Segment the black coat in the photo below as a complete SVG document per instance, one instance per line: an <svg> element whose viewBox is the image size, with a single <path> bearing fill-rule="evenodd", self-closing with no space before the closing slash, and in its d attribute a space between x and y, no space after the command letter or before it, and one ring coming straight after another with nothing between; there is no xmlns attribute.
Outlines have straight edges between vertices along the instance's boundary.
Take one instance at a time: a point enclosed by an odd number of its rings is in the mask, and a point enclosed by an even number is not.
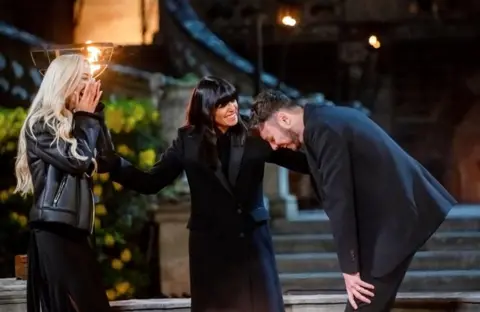
<svg viewBox="0 0 480 312"><path fill-rule="evenodd" d="M191 215L188 225L190 232L189 248L192 307L192 312L211 311L253 311L278 312L283 311L283 301L268 224L269 214L264 205L262 187L265 162L271 162L301 172L308 173L308 165L304 154L287 150L272 151L268 143L256 136L247 136L243 144L235 144L239 141L232 137L227 178L219 164L215 170L202 161L200 155L200 146L203 134L189 127L178 130L178 136L156 164L147 172L142 172L122 159L119 169L112 173L113 179L127 187L142 193L157 193L160 189L173 182L185 170L190 185L191 201Z"/></svg>
<svg viewBox="0 0 480 312"><path fill-rule="evenodd" d="M456 201L429 172L398 145L376 124L365 115L351 108L339 107L306 105L304 112L304 140L308 161L316 184L317 192L330 219L341 269L345 273L352 273L367 270L374 276L382 276L390 272L404 259L418 250L438 228Z"/></svg>

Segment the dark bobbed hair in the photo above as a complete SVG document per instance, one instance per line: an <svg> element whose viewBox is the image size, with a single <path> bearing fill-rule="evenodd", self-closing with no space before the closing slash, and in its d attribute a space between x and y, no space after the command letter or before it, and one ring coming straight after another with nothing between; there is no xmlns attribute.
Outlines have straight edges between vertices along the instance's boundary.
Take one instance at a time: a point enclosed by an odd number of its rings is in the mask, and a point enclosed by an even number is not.
<svg viewBox="0 0 480 312"><path fill-rule="evenodd" d="M226 106L229 103L238 99L238 94L236 89L231 83L224 79L211 76L207 76L202 78L192 92L191 98L186 111L186 124L191 127L196 131L202 133L203 137L201 146L201 150L205 161L211 166L216 167L218 158L216 147L217 136L214 112L217 108ZM239 122L228 130L232 136L232 140L239 144L243 144L246 134L247 127L239 117Z"/></svg>
<svg viewBox="0 0 480 312"><path fill-rule="evenodd" d="M281 109L288 109L296 107L301 106L301 105L291 99L280 91L271 89L267 89L259 93L253 100L253 104L251 110L251 119L249 124L250 128L255 129L261 124L268 120L273 114Z"/></svg>

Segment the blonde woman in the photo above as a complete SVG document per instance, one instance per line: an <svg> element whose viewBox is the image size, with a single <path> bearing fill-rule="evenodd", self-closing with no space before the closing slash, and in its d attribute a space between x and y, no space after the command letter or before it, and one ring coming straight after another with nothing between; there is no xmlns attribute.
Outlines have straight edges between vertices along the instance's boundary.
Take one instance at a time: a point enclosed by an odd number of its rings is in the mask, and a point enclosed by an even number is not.
<svg viewBox="0 0 480 312"><path fill-rule="evenodd" d="M99 157L95 154L104 147L99 145L105 129L98 103L102 93L99 82L92 79L88 62L80 55L63 55L55 59L50 65L46 72L37 94L33 101L20 134L18 154L16 162L17 192L23 195L32 193L34 203L30 213L31 236L28 253L27 312L57 312L101 312L110 310L109 303L102 285L101 274L93 251L89 243L94 217L94 205L91 187L91 175L99 166Z"/></svg>

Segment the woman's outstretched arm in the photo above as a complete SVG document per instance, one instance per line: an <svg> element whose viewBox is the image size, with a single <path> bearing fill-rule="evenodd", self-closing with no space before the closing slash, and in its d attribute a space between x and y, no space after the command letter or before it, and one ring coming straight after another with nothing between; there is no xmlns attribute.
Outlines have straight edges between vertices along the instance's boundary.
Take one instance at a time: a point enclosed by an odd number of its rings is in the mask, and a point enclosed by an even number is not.
<svg viewBox="0 0 480 312"><path fill-rule="evenodd" d="M276 150L272 150L272 151L268 160L267 158L267 162L276 164L280 166L299 173L308 174L310 173L310 171L306 155L303 151L295 151L288 149L284 148L280 148Z"/></svg>
<svg viewBox="0 0 480 312"><path fill-rule="evenodd" d="M143 194L153 194L157 193L163 188L172 183L180 176L183 171L183 151L181 139L177 137L166 151L161 155L160 159L151 169L144 171L137 168L129 162L121 157L117 156L117 162L114 169L110 173L111 178L116 182L121 184L126 188L136 191Z"/></svg>

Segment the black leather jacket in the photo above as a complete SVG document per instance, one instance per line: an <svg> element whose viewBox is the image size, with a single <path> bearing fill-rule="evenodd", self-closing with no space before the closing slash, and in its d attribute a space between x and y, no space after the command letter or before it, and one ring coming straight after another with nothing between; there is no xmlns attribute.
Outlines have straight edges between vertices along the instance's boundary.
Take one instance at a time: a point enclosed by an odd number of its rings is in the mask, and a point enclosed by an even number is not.
<svg viewBox="0 0 480 312"><path fill-rule="evenodd" d="M84 162L73 157L70 151L70 144L61 140L52 144L54 137L52 133L40 123L36 124L33 128L34 138L27 134L27 158L32 177L34 188L34 202L30 214L30 221L33 227L38 223L51 222L69 225L75 228L92 233L94 224L95 213L91 174L94 168L93 157L97 162L97 169L99 173L109 171L109 156L113 151L113 146L103 120L103 114L99 112L94 114L83 112L76 112L73 118L73 135L77 140L78 144L77 151L88 158ZM104 105L99 105L101 111Z"/></svg>

